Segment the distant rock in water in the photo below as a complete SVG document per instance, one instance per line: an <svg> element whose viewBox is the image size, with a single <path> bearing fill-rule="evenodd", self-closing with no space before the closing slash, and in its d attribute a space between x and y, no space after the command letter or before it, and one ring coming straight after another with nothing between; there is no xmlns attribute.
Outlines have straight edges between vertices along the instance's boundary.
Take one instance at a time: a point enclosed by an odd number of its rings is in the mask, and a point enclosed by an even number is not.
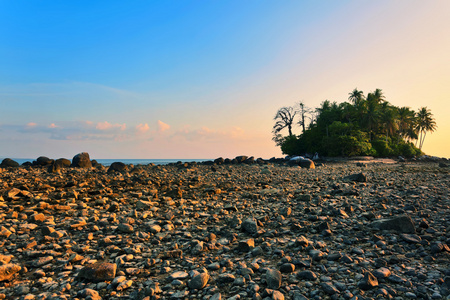
<svg viewBox="0 0 450 300"><path fill-rule="evenodd" d="M83 152L74 156L72 160L72 167L89 168L93 167L92 166L89 155L87 152Z"/></svg>
<svg viewBox="0 0 450 300"><path fill-rule="evenodd" d="M128 169L127 165L121 162L113 162L110 166L107 171L107 173L119 172L123 172L128 170Z"/></svg>
<svg viewBox="0 0 450 300"><path fill-rule="evenodd" d="M35 165L40 166L46 166L51 165L54 161L54 160L44 156L39 156L41 157L38 157L36 161L34 163Z"/></svg>
<svg viewBox="0 0 450 300"><path fill-rule="evenodd" d="M19 167L19 163L18 163L15 161L9 158L5 158L0 165L0 167L5 167L3 168L10 167Z"/></svg>

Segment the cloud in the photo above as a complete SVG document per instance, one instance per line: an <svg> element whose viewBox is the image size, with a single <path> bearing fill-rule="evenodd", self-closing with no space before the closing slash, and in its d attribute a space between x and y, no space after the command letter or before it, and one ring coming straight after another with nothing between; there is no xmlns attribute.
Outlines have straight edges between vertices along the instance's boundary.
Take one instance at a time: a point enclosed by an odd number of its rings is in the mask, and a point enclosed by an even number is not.
<svg viewBox="0 0 450 300"><path fill-rule="evenodd" d="M141 134L143 134L147 132L150 128L148 124L147 123L143 124L141 123L136 126L136 131Z"/></svg>
<svg viewBox="0 0 450 300"><path fill-rule="evenodd" d="M37 123L32 122L28 122L30 123L27 123L26 127L29 128L33 128L37 126Z"/></svg>
<svg viewBox="0 0 450 300"><path fill-rule="evenodd" d="M59 126L54 123L52 123L47 127L50 128L59 128Z"/></svg>
<svg viewBox="0 0 450 300"><path fill-rule="evenodd" d="M168 130L172 127L171 126L159 120L158 120L157 124L158 126L158 130L159 132L163 132Z"/></svg>
<svg viewBox="0 0 450 300"><path fill-rule="evenodd" d="M117 129L122 131L126 129L126 124L112 124L106 121L102 122L98 122L96 126L96 129L99 130L110 130Z"/></svg>

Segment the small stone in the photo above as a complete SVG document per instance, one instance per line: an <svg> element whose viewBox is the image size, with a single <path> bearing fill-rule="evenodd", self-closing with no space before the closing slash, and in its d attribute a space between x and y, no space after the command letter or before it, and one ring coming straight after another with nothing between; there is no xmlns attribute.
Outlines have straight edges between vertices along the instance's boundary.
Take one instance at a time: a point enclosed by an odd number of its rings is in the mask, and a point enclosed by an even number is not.
<svg viewBox="0 0 450 300"><path fill-rule="evenodd" d="M291 273L295 271L295 265L291 263L285 263L280 266L280 271L283 273Z"/></svg>
<svg viewBox="0 0 450 300"><path fill-rule="evenodd" d="M257 233L258 231L258 226L256 220L253 218L246 218L241 225L242 230L248 233L253 234Z"/></svg>
<svg viewBox="0 0 450 300"><path fill-rule="evenodd" d="M368 290L378 286L378 281L376 277L371 273L367 271L366 271L364 275L364 278L358 283L358 287L359 287L364 290Z"/></svg>

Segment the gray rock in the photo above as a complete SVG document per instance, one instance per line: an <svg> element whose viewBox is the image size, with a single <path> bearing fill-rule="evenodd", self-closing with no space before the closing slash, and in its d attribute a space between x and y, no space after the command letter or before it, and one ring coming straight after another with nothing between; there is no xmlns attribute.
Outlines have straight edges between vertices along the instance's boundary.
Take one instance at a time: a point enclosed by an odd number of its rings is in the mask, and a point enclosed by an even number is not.
<svg viewBox="0 0 450 300"><path fill-rule="evenodd" d="M210 277L208 273L201 273L197 274L190 280L188 284L191 289L195 289L199 290L204 288L208 282L208 281Z"/></svg>
<svg viewBox="0 0 450 300"><path fill-rule="evenodd" d="M399 216L387 219L380 219L373 222L369 225L380 230L393 230L402 233L415 233L415 227L413 222L410 216L406 215L403 215Z"/></svg>
<svg viewBox="0 0 450 300"><path fill-rule="evenodd" d="M257 221L253 218L248 218L244 220L241 225L242 230L248 233L253 234L257 233L258 232L258 228Z"/></svg>
<svg viewBox="0 0 450 300"><path fill-rule="evenodd" d="M345 177L344 176L344 180L348 181L363 182L367 182L367 178L365 174L363 173L355 173L357 174L352 174Z"/></svg>
<svg viewBox="0 0 450 300"><path fill-rule="evenodd" d="M107 173L122 172L124 172L128 170L128 169L127 165L121 162L113 162L110 166L107 171Z"/></svg>
<svg viewBox="0 0 450 300"><path fill-rule="evenodd" d="M280 271L273 269L268 269L266 273L266 279L267 285L269 289L273 289L275 290L280 288L281 284L282 275L281 275Z"/></svg>
<svg viewBox="0 0 450 300"><path fill-rule="evenodd" d="M312 281L315 281L317 279L317 275L313 272L309 270L305 270L297 273L297 277L300 279L304 279Z"/></svg>

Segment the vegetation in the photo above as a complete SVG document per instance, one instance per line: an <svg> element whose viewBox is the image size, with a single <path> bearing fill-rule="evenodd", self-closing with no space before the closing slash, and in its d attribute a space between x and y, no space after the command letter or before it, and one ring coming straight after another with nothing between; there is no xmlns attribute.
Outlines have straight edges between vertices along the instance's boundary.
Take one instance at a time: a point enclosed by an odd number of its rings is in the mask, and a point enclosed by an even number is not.
<svg viewBox="0 0 450 300"><path fill-rule="evenodd" d="M283 153L289 155L298 155L317 152L325 156L348 156L367 155L384 157L401 155L407 157L416 156L422 154L422 149L427 132L432 132L436 130L437 126L429 109L425 107L420 108L417 113L408 107L397 107L389 103L385 98L381 89L377 89L365 96L362 91L355 89L349 93L348 102L338 103L325 100L316 110L311 110L302 103L297 104L298 108L290 107L283 107L278 110L274 119L276 122L273 128L274 140L277 145L281 147ZM299 125L302 130L299 135L295 135L292 130L295 125ZM285 136L281 133L287 127L289 135ZM299 120L295 121L297 115Z"/></svg>

